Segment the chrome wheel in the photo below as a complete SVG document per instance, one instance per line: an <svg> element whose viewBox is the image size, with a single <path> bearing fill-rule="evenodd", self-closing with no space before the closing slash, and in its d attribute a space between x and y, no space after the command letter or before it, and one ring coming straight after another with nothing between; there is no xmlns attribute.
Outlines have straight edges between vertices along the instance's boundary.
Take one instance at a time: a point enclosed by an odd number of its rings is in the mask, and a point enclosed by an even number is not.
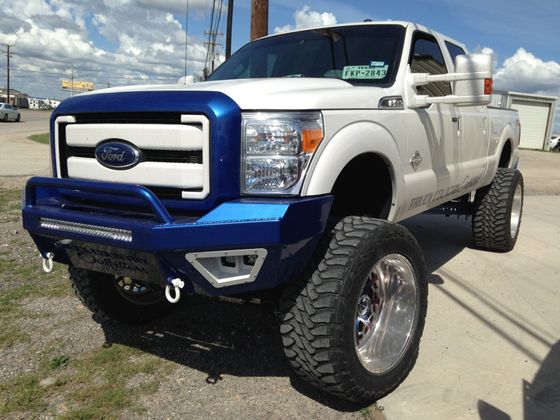
<svg viewBox="0 0 560 420"><path fill-rule="evenodd" d="M142 305L150 305L161 301L165 298L162 290L129 277L115 277L115 286L120 295L131 303Z"/></svg>
<svg viewBox="0 0 560 420"><path fill-rule="evenodd" d="M380 375L389 371L398 364L411 344L418 320L418 315L420 307L419 300L418 284L414 270L408 259L400 254L389 254L380 259L373 267L365 281L357 304L354 331L356 353L361 363L369 372Z"/></svg>
<svg viewBox="0 0 560 420"><path fill-rule="evenodd" d="M515 190L512 205L510 220L510 229L511 237L514 238L516 237L518 232L521 218L522 205L523 197L523 192L522 185L518 184Z"/></svg>

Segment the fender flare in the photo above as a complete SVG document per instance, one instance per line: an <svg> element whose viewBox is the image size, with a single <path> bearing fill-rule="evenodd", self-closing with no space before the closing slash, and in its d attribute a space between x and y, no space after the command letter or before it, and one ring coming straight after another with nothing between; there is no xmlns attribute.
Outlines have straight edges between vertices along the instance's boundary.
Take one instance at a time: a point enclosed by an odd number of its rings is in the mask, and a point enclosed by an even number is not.
<svg viewBox="0 0 560 420"><path fill-rule="evenodd" d="M508 140L511 142L511 154L510 159L508 163L508 167L512 167L512 165L516 163L518 152L518 140L516 145L515 136L515 131L511 124L508 123L503 129L496 149L495 158L496 169L505 146Z"/></svg>
<svg viewBox="0 0 560 420"><path fill-rule="evenodd" d="M392 183L392 204L389 219L390 221L397 209L397 203L400 202L399 197L403 195L404 180L402 176L400 153L396 142L390 132L385 128L375 123L362 121L346 126L337 132L329 139L321 145L313 159L305 179L302 190L302 196L311 196L331 193L334 185L343 169L349 164L351 160L361 155L369 153L375 154L383 159L387 165L391 175Z"/></svg>

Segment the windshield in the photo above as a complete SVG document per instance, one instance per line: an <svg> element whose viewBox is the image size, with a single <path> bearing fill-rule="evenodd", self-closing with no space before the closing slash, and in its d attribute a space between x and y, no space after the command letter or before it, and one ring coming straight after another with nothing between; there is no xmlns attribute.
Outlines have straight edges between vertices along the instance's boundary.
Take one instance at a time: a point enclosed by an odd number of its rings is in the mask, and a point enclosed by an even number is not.
<svg viewBox="0 0 560 420"><path fill-rule="evenodd" d="M365 26L342 27L330 29L322 29L300 32L258 40L244 46L210 75L207 80L217 80L284 77L303 77L336 78L358 85L375 85L386 86L392 84L397 71L398 62L402 49L405 30L401 25L363 25Z"/></svg>

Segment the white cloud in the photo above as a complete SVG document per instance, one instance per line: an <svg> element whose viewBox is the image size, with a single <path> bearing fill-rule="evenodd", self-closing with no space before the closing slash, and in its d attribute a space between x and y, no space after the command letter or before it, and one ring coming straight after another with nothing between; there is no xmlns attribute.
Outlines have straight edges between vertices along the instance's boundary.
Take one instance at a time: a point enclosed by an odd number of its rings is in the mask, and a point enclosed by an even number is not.
<svg viewBox="0 0 560 420"><path fill-rule="evenodd" d="M337 24L337 18L333 13L327 12L319 12L311 10L309 6L305 5L302 9L296 11L294 14L295 25L288 24L283 26L274 28L274 33L281 33L296 29L300 29L330 25Z"/></svg>
<svg viewBox="0 0 560 420"><path fill-rule="evenodd" d="M515 91L560 97L560 63L553 61L544 61L522 48L519 48L514 55L506 59L501 66L496 69L494 76L494 84L496 89L502 90ZM554 132L560 132L560 104L557 103Z"/></svg>
<svg viewBox="0 0 560 420"><path fill-rule="evenodd" d="M519 48L513 56L506 59L501 67L498 68L495 74L495 83L502 89L513 90L517 89L526 92L549 91L556 95L560 93L560 63L553 61L545 62L523 48Z"/></svg>
<svg viewBox="0 0 560 420"><path fill-rule="evenodd" d="M93 81L99 87L139 83L174 83L184 72L185 33L183 24L172 14L184 9L184 0L164 0L150 3L149 7L144 5L142 0L90 0L86 3L81 0L3 0L0 10L0 43L13 44L12 77L12 86L33 96L66 96L60 92L60 80L67 78L66 72L72 64L77 66L76 77L81 80ZM206 56L204 40L189 36L188 73L201 74ZM202 14L202 9L207 4L207 0L189 0L189 8L194 14L191 18L196 20L196 13ZM0 86L5 78L5 69L0 64ZM91 40L99 38L97 33L106 39L98 45Z"/></svg>

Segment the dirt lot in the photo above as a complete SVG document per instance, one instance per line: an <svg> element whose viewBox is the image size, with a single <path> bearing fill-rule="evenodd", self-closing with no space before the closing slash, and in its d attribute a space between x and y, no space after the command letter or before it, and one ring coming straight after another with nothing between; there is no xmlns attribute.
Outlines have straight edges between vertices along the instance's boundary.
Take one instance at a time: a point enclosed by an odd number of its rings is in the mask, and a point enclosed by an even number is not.
<svg viewBox="0 0 560 420"><path fill-rule="evenodd" d="M60 265L49 275L41 274L39 258L31 240L20 224L20 191L27 176L0 177L0 361L0 417L17 418L39 417L88 418L112 417L127 418L310 418L381 418L384 412L377 407L357 407L326 398L293 377L282 353L277 324L269 305L241 305L198 297L186 299L173 315L147 326L130 328L111 323L98 324L72 294L65 270ZM522 163L529 195L560 195L560 154L522 152ZM407 223L428 249L428 263L437 280L437 271L456 256L439 251L436 245L450 235L444 218L419 219ZM396 402L389 400L395 406L392 418L416 418L417 411L396 410ZM47 146L25 143L29 150L47 154ZM441 235L436 242L422 232L422 227L433 228L436 236ZM467 242L468 230L465 225L454 223L452 229L459 229ZM476 254L471 264L488 264L483 254ZM428 351L433 338L427 335L420 352ZM443 310L436 299L432 314ZM437 281L433 281L429 288L439 288ZM549 341L559 340L555 332ZM540 216L527 214L527 218Z"/></svg>
<svg viewBox="0 0 560 420"><path fill-rule="evenodd" d="M0 418L196 418L382 418L378 407L357 407L326 398L293 377L282 352L278 324L270 305L241 305L197 297L186 299L173 315L152 324L133 328L111 323L98 324L72 293L64 266L57 266L53 273L45 276L40 269L40 258L28 234L22 229L20 217L20 193L28 175L48 175L48 146L27 140L27 135L48 131L48 113L23 115L23 124L7 124L0 138L0 326ZM1 176L10 174L23 176Z"/></svg>

